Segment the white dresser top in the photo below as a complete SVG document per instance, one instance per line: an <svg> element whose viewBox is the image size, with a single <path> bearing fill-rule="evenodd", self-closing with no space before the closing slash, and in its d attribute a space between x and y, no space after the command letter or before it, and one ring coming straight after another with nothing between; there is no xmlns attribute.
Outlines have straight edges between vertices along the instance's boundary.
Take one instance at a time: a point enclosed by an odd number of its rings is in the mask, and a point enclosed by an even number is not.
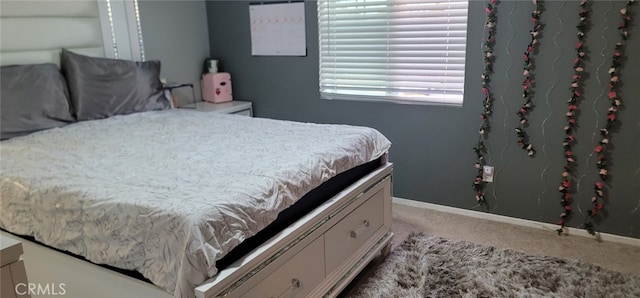
<svg viewBox="0 0 640 298"><path fill-rule="evenodd" d="M4 266L13 262L19 259L23 252L22 245L19 241L5 236L0 234L0 266Z"/></svg>

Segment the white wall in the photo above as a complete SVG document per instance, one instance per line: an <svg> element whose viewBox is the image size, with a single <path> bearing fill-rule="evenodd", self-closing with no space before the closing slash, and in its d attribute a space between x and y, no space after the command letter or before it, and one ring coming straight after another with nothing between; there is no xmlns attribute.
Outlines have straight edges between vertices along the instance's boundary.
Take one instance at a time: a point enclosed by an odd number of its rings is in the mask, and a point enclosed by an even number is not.
<svg viewBox="0 0 640 298"><path fill-rule="evenodd" d="M168 82L193 83L196 91L196 100L201 100L200 79L204 59L208 57L210 52L206 7L204 0L173 1L138 0L146 60L160 60L162 64L162 77L166 78ZM191 88L182 88L174 91L174 95L179 97L181 103L188 103L191 99Z"/></svg>

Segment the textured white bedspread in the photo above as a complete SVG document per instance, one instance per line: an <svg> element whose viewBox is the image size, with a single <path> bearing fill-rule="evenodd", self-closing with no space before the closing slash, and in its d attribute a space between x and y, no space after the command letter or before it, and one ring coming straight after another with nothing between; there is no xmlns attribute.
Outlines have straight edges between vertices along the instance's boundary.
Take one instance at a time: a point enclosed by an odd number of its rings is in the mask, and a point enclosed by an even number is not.
<svg viewBox="0 0 640 298"><path fill-rule="evenodd" d="M83 256L93 262L139 271L155 284L178 297L193 297L193 288L218 272L214 263L245 239L253 235L273 221L279 213L312 189L336 175L353 167L378 158L390 148L390 142L375 129L342 125L322 125L207 113L188 110L168 110L134 114L93 121L87 121L0 142L1 179L0 227L14 233L33 236L45 244Z"/></svg>

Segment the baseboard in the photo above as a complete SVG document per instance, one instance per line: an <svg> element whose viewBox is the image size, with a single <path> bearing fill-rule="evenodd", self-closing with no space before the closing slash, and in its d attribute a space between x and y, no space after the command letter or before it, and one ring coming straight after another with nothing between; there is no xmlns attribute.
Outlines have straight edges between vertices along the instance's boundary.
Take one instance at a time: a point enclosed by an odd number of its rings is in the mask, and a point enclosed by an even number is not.
<svg viewBox="0 0 640 298"><path fill-rule="evenodd" d="M516 218L500 215L452 207L412 200L395 197L393 197L393 203L408 206L432 210L449 213L471 217L523 226L554 231L558 229L558 225ZM640 247L640 239L604 233L597 233L597 237L602 241L607 241L625 244ZM589 234L586 230L574 228L567 228L570 235L574 235L584 237L594 238L594 236Z"/></svg>

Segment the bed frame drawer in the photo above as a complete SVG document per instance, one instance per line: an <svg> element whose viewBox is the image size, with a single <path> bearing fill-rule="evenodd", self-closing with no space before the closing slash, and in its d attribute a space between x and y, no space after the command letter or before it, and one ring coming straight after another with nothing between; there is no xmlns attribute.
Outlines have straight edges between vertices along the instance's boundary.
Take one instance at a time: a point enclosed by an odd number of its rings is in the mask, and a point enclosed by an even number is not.
<svg viewBox="0 0 640 298"><path fill-rule="evenodd" d="M342 264L347 257L353 253L381 227L384 225L384 198L384 188L372 189L373 194L364 202L343 219L325 233L325 248L326 268L327 272L331 272Z"/></svg>
<svg viewBox="0 0 640 298"><path fill-rule="evenodd" d="M244 297L315 297L335 298L351 282L375 256L388 254L393 236L390 230L391 222L392 164L386 163L360 180L339 193L258 248L229 267L219 272L213 278L196 288L196 297L201 298L223 297L227 298Z"/></svg>
<svg viewBox="0 0 640 298"><path fill-rule="evenodd" d="M323 237L319 237L298 253L286 263L277 269L251 289L240 296L243 297L304 297L309 293L325 278L324 259L324 244Z"/></svg>

